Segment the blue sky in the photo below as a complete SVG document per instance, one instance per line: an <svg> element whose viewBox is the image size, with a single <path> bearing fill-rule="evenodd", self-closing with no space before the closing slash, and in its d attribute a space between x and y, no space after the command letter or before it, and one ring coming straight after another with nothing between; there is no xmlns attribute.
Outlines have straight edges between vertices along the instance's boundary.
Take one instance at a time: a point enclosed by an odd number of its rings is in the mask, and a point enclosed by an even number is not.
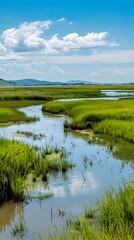
<svg viewBox="0 0 134 240"><path fill-rule="evenodd" d="M57 0L0 0L0 77L8 80L12 79L33 78L42 80L61 81L66 81L72 79L88 80L94 82L102 82L106 83L119 82L134 82L134 1L130 0L108 0L79 0L75 1Z"/></svg>

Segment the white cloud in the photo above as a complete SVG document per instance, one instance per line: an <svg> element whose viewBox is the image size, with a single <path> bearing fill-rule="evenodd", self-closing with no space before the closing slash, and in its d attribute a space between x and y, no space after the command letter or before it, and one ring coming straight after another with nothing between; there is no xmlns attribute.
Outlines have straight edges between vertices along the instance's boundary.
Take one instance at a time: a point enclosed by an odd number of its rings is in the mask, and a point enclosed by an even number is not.
<svg viewBox="0 0 134 240"><path fill-rule="evenodd" d="M7 53L2 55L0 55L0 61L2 62L15 61L21 60L25 58L24 57L12 52Z"/></svg>
<svg viewBox="0 0 134 240"><path fill-rule="evenodd" d="M1 38L3 42L5 47L10 50L19 52L35 50L39 50L43 48L45 48L45 43L43 38L40 38L40 35L43 34L44 30L48 29L52 23L52 21L34 21L36 22L29 23L25 22L18 27L20 28L11 28L6 30L2 33Z"/></svg>
<svg viewBox="0 0 134 240"><path fill-rule="evenodd" d="M27 22L22 23L18 28L11 28L4 31L1 36L0 50L4 52L8 51L17 52L39 51L42 50L44 51L44 54L52 54L59 53L59 54L64 52L76 50L89 48L106 46L109 47L114 47L118 45L118 44L108 39L108 33L106 32L94 33L95 32L89 33L85 34L87 35L82 36L77 33L70 33L61 38L60 38L58 34L53 35L50 39L45 38L44 33L46 29L49 29L53 22L50 20L48 21L37 21L29 23ZM61 22L65 21L65 18L62 18L56 21Z"/></svg>
<svg viewBox="0 0 134 240"><path fill-rule="evenodd" d="M56 21L58 22L63 22L67 20L65 18L61 18Z"/></svg>
<svg viewBox="0 0 134 240"><path fill-rule="evenodd" d="M4 53L6 53L6 49L5 46L0 43L0 55Z"/></svg>
<svg viewBox="0 0 134 240"><path fill-rule="evenodd" d="M71 33L63 37L62 39L58 38L58 34L54 35L53 35L51 39L47 41L48 45L50 49L56 49L60 51L66 52L67 51L78 49L90 48L102 46L106 46L110 47L117 46L117 43L111 42L108 41L110 40L107 40L108 33L107 32L95 33L91 32L93 33L88 33L87 35L83 36L81 36L77 33Z"/></svg>

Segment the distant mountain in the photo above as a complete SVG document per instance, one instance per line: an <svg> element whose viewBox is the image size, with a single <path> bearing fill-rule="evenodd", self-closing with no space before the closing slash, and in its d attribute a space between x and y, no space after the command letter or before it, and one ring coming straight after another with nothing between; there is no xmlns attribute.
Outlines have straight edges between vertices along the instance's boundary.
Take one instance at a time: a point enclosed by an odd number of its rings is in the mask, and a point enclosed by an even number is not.
<svg viewBox="0 0 134 240"><path fill-rule="evenodd" d="M71 80L63 83L63 82L56 81L58 82L56 82L44 80L30 79L13 80L8 81L1 79L0 80L0 86L17 86L15 87L20 86L56 86L67 85L65 86L72 85L103 85L103 83L94 83L90 81L82 80ZM133 82L128 82L130 83L123 83L125 84L121 83L120 85L132 85L134 84ZM118 85L120 84L114 83L112 84L110 84L110 85ZM109 84L107 84L108 86Z"/></svg>
<svg viewBox="0 0 134 240"><path fill-rule="evenodd" d="M90 85L95 84L93 82L81 80L69 80L71 81L67 81L66 84L69 85Z"/></svg>
<svg viewBox="0 0 134 240"><path fill-rule="evenodd" d="M13 82L15 86L36 86L51 85L63 85L63 83L59 82L43 81L45 80L40 81L42 80L30 79L22 79L20 80L15 80L13 81L12 79L12 84Z"/></svg>
<svg viewBox="0 0 134 240"><path fill-rule="evenodd" d="M62 83L64 82L55 82L43 80L31 79L26 79L16 80L12 80L8 81L1 79L0 81L0 85L3 86L47 86L56 85L54 86L59 85L89 85L93 84L92 82L79 80L72 80Z"/></svg>
<svg viewBox="0 0 134 240"><path fill-rule="evenodd" d="M1 79L0 80L0 86L13 86L15 84L12 82Z"/></svg>

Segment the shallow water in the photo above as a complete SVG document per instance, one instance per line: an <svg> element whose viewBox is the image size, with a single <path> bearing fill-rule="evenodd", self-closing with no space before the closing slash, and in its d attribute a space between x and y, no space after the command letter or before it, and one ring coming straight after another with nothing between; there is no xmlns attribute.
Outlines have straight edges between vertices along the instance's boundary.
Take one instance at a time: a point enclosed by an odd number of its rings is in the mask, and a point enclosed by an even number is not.
<svg viewBox="0 0 134 240"><path fill-rule="evenodd" d="M67 99L60 99L56 101L64 102L80 100L113 100L111 101L116 100L128 98L134 98L134 90L126 90L128 91L124 90L100 90L101 93L105 95L104 97L90 98L83 98Z"/></svg>
<svg viewBox="0 0 134 240"><path fill-rule="evenodd" d="M128 97L126 96L134 97L134 90L101 90L101 93L105 94L107 97L111 97L109 96L114 97L119 97L117 96L122 97Z"/></svg>
<svg viewBox="0 0 134 240"><path fill-rule="evenodd" d="M65 117L56 115L57 116L43 114L41 110L41 106L34 106L30 107L20 109L29 116L33 116L35 115L40 118L40 121L29 123L15 124L4 128L0 128L0 136L11 139L17 139L22 141L25 143L43 148L48 144L67 150L67 159L76 164L76 167L64 174L60 173L55 176L50 176L48 185L38 182L33 185L31 195L37 196L47 193L54 193L54 197L46 200L41 201L33 200L26 203L16 203L9 202L0 208L0 240L24 239L27 240L31 239L32 233L37 234L40 230L48 234L49 232L53 233L55 228L53 227L55 226L59 229L66 225L66 220L82 213L84 206L89 206L90 203L95 204L97 199L105 195L105 193L111 186L117 189L119 184L121 184L124 179L126 181L131 178L132 172L131 164L128 162L123 165L123 161L115 158L110 150L108 146L100 145L96 143L89 143L85 139L70 132L64 132L63 124ZM12 230L17 223L19 224L21 220L26 227L25 235L21 237L19 236L16 237L12 235ZM23 136L16 135L16 131L28 131L37 134L44 134L41 140ZM59 210L64 212L65 214L60 214ZM86 157L87 162L83 161Z"/></svg>

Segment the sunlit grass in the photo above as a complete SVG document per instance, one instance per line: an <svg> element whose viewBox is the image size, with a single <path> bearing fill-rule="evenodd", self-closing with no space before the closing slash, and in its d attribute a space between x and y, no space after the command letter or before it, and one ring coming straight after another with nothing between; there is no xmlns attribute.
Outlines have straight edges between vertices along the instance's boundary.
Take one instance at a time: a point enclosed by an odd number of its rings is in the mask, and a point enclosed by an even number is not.
<svg viewBox="0 0 134 240"><path fill-rule="evenodd" d="M59 113L63 113L68 115L72 117L72 122L69 122L65 121L65 128L69 127L73 129L83 129L92 128L95 132L100 133L105 133L113 136L122 138L133 142L134 140L134 131L133 133L134 125L134 100L132 99L130 100L107 101L103 100L96 101L90 100L79 101L65 102L50 102L46 103L43 107L43 111L54 113L54 114Z"/></svg>
<svg viewBox="0 0 134 240"><path fill-rule="evenodd" d="M107 120L109 119L102 121L95 126L94 129L96 133L103 133L108 134L114 137L119 137L127 140L131 142L134 142L134 121L129 121L113 120Z"/></svg>
<svg viewBox="0 0 134 240"><path fill-rule="evenodd" d="M24 113L19 111L15 109L7 108L0 108L0 123L4 123L17 122L25 122L23 121L27 122L34 121L36 120L36 117L27 117Z"/></svg>
<svg viewBox="0 0 134 240"><path fill-rule="evenodd" d="M54 240L73 240L77 239L81 240L111 240L115 239L120 240L134 240L134 230L133 226L134 222L134 209L133 205L134 201L134 186L132 182L128 184L124 184L124 186L119 188L117 192L113 189L107 192L104 198L100 200L97 204L96 208L90 207L84 210L84 215L78 217L73 220L68 221L67 227L60 232L56 231L54 235L48 238ZM33 237L33 239L37 239L46 240L45 235L39 234L39 238Z"/></svg>

